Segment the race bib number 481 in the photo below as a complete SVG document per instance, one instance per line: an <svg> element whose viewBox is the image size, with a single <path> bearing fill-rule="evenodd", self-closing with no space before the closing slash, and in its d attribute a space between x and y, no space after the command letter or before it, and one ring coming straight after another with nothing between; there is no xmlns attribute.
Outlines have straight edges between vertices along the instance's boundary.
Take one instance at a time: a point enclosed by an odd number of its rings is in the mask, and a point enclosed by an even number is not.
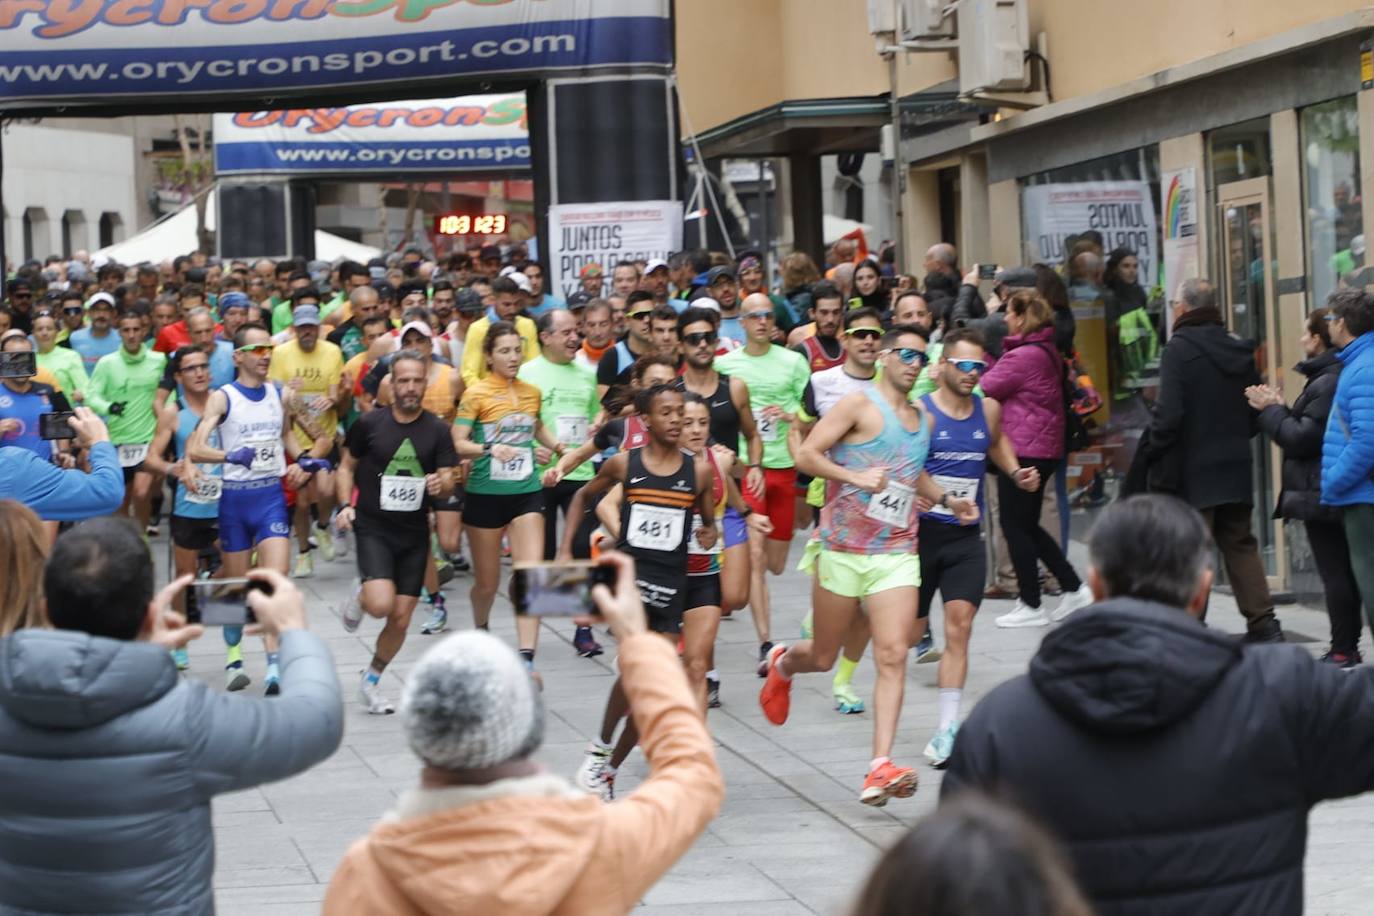
<svg viewBox="0 0 1374 916"><path fill-rule="evenodd" d="M631 546L639 549L668 552L678 549L682 542L686 515L685 510L635 503L630 506L630 518L627 540Z"/></svg>

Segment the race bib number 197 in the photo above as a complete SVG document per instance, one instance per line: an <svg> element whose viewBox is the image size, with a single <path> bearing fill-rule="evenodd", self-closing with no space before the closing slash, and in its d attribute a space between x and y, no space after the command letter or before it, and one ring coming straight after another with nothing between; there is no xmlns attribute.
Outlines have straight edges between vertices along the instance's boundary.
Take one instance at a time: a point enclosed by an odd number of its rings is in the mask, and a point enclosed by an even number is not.
<svg viewBox="0 0 1374 916"><path fill-rule="evenodd" d="M528 479L533 472L533 453L531 449L520 449L515 456L502 461L497 459L494 455L490 457L490 479L494 481L522 481Z"/></svg>

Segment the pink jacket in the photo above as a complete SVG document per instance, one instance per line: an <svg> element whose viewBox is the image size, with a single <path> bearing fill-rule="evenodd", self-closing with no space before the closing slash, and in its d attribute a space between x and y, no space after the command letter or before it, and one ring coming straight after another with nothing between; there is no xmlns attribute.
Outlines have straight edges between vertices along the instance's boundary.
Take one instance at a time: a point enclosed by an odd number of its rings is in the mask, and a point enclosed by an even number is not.
<svg viewBox="0 0 1374 916"><path fill-rule="evenodd" d="M1065 420L1062 388L1063 368L1062 359L1055 347L1053 326L1045 326L1027 335L1010 335L1003 340L1004 354L981 380L982 391L1002 404L1002 426L1012 443L1019 458L1052 459L1063 457Z"/></svg>

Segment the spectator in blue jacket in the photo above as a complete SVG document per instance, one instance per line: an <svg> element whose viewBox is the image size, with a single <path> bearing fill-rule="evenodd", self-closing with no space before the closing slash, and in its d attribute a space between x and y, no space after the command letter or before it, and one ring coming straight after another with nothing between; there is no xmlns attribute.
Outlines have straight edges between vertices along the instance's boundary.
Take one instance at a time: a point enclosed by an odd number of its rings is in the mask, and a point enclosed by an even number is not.
<svg viewBox="0 0 1374 916"><path fill-rule="evenodd" d="M122 503L124 492L123 475L114 446L110 442L106 425L90 408L78 407L69 423L77 434L76 444L89 450L90 473L77 469L63 469L37 456L27 449L16 447L0 447L0 499L12 499L24 504L43 519L49 521L75 521L114 513Z"/></svg>
<svg viewBox="0 0 1374 916"><path fill-rule="evenodd" d="M1360 289L1347 289L1336 292L1330 299L1330 335L1343 367L1336 388L1335 398L1324 436L1322 452L1322 504L1341 507L1353 568L1366 614L1374 623L1374 477L1374 369L1374 300Z"/></svg>
<svg viewBox="0 0 1374 916"><path fill-rule="evenodd" d="M0 898L0 913L68 912L213 914L214 852L210 798L298 774L332 754L342 739L342 705L332 657L319 637L307 631L304 598L288 578L268 569L249 573L273 592L250 591L247 599L263 632L280 639L281 695L260 698L217 692L199 680L180 678L169 652L201 634L171 610L172 598L192 580L188 574L155 594L153 560L138 530L123 519L101 518L86 522L59 538L45 569L43 586L52 629L23 628L0 640Z"/></svg>

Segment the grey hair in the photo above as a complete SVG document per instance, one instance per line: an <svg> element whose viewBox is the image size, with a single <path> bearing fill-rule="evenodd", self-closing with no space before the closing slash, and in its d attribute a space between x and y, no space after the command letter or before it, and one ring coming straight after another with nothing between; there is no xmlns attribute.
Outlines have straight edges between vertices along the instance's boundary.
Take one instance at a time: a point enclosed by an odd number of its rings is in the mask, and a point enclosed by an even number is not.
<svg viewBox="0 0 1374 916"><path fill-rule="evenodd" d="M1216 306L1216 293L1215 288L1209 281L1199 278L1192 278L1182 281L1179 287L1176 301L1182 303L1187 311Z"/></svg>
<svg viewBox="0 0 1374 916"><path fill-rule="evenodd" d="M414 306L405 310L402 317L402 323L407 324L414 321L418 321L432 326L433 322L433 312L426 306Z"/></svg>
<svg viewBox="0 0 1374 916"><path fill-rule="evenodd" d="M188 324L192 318L205 317L210 318L213 325L215 318L209 307L199 306L189 311L186 316L186 320Z"/></svg>
<svg viewBox="0 0 1374 916"><path fill-rule="evenodd" d="M402 349L393 356L389 365L390 370L394 372L396 365L404 361L413 361L418 363L423 367L425 363L425 358L418 350L412 349Z"/></svg>
<svg viewBox="0 0 1374 916"><path fill-rule="evenodd" d="M1109 597L1130 597L1185 608L1195 595L1201 578L1213 565L1212 535L1202 517L1194 508L1172 496L1152 494L1134 496L1116 503L1105 510L1092 529L1089 540L1091 563L1103 580Z"/></svg>
<svg viewBox="0 0 1374 916"><path fill-rule="evenodd" d="M954 246L948 243L937 243L928 250L927 255L937 260L947 267L953 269L957 266L957 252Z"/></svg>

